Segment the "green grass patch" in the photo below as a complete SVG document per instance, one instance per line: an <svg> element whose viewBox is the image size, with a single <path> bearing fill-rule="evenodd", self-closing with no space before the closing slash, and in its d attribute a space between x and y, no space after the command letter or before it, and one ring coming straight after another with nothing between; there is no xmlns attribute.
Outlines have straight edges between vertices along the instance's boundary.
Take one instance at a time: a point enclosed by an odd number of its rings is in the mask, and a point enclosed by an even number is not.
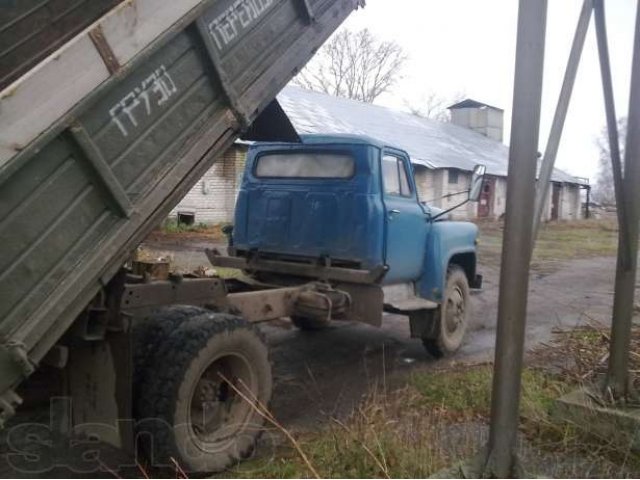
<svg viewBox="0 0 640 480"><path fill-rule="evenodd" d="M159 233L168 235L183 234L200 234L209 236L218 239L224 238L225 236L222 230L228 224L226 223L206 224L201 222L192 224L179 223L176 218L167 218L158 228Z"/></svg>
<svg viewBox="0 0 640 480"><path fill-rule="evenodd" d="M554 270L560 262L576 258L586 258L602 256L614 256L617 251L617 224L609 220L580 220L568 222L553 222L542 225L533 254L532 263L532 268L539 271ZM480 261L486 264L496 264L500 262L504 222L479 222L480 233L479 240L479 255Z"/></svg>
<svg viewBox="0 0 640 480"><path fill-rule="evenodd" d="M421 372L413 374L410 378L409 382L420 394L418 398L423 408L439 409L449 418L453 421L463 421L488 418L490 410L493 367L489 365L480 365L458 370L442 372ZM525 368L522 377L522 390L521 409L523 416L532 416L548 409L552 403L553 399L567 390L567 386L538 370Z"/></svg>
<svg viewBox="0 0 640 480"><path fill-rule="evenodd" d="M228 279L237 278L242 278L244 275L242 270L232 268L220 267L214 267L217 273L220 278Z"/></svg>
<svg viewBox="0 0 640 480"><path fill-rule="evenodd" d="M205 233L210 230L211 227L209 225L202 223L195 223L190 225L183 223L177 221L177 219L170 218L163 222L161 226L161 232L170 234L190 232L199 233Z"/></svg>

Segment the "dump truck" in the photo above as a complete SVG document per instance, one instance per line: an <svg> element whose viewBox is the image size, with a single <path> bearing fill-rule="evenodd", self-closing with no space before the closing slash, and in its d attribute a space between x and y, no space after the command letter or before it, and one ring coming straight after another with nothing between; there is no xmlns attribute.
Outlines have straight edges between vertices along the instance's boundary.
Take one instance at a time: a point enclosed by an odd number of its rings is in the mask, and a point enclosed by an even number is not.
<svg viewBox="0 0 640 480"><path fill-rule="evenodd" d="M297 139L274 98L330 35L363 0L147 0L46 1L20 0L0 4L0 311L0 424L8 421L22 401L19 393L23 382L44 364L64 371L67 397L74 402L66 412L77 434L87 434L132 451L137 447L136 434L141 433L143 448L155 462L177 461L186 471L217 471L244 457L252 449L263 422L258 410L268 403L271 393L271 375L266 345L251 322L285 316L300 288L274 288L212 278L184 278L177 275L157 282L123 267L135 249L217 159L241 134L252 140Z"/></svg>
<svg viewBox="0 0 640 480"><path fill-rule="evenodd" d="M227 256L211 249L206 252L213 266L241 269L255 281L272 287L302 287L288 313L294 325L307 331L325 328L331 320L351 320L380 327L385 312L408 317L412 337L421 339L428 352L437 358L456 352L462 344L470 313L470 289L481 289L482 277L478 272L476 251L478 228L473 223L449 221L448 213L470 201L478 201L486 167L479 165L475 167L468 189L459 192L467 197L449 210L441 210L420 200L410 156L398 146L362 135L302 135L299 143L258 143L249 149L241 188L238 195L233 226L228 230L229 244Z"/></svg>

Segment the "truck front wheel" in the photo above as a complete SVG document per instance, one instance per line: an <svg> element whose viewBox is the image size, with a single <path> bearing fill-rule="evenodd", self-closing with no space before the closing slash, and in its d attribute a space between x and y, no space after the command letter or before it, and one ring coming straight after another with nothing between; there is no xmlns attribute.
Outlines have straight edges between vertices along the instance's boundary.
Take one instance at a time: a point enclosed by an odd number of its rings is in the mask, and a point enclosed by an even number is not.
<svg viewBox="0 0 640 480"><path fill-rule="evenodd" d="M464 270L455 264L448 268L444 301L434 315L434 325L427 337L423 337L423 343L426 349L432 356L439 358L456 352L461 346L467 328L470 311L470 295L468 281Z"/></svg>
<svg viewBox="0 0 640 480"><path fill-rule="evenodd" d="M263 428L264 420L254 407L266 408L271 397L272 379L267 347L256 328L241 318L232 315L216 313L205 313L192 318L181 324L159 348L155 369L155 380L148 383L138 399L138 436L152 464L170 466L173 459L187 472L218 472L246 457L252 450Z"/></svg>

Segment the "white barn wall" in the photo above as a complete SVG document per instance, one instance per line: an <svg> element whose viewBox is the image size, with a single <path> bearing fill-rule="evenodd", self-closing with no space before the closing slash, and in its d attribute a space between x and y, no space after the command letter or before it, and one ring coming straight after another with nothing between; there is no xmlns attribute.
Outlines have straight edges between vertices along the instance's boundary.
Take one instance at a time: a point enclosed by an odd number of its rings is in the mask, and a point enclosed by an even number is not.
<svg viewBox="0 0 640 480"><path fill-rule="evenodd" d="M195 222L210 224L232 222L234 217L234 208L244 169L247 147L236 145L223 155L171 212L170 217L176 217L179 212L195 214ZM471 172L458 171L458 183L449 183L450 169L430 169L420 165L414 165L414 172L419 199L439 208L448 209L464 200L465 194L444 198L442 196L470 189ZM572 220L582 217L580 188L576 185L563 184L560 199L560 220ZM503 218L506 208L507 178L494 176L495 182L490 218L495 220ZM472 220L477 218L478 203L470 203L451 212L452 219L460 220ZM550 188L543 216L543 221L549 221L551 214L551 206L552 188Z"/></svg>
<svg viewBox="0 0 640 480"><path fill-rule="evenodd" d="M577 185L564 184L561 191L560 199L561 203L560 210L560 214L559 218L563 220L574 220L582 218L580 195L580 189Z"/></svg>
<svg viewBox="0 0 640 480"><path fill-rule="evenodd" d="M501 219L504 215L506 211L507 180L506 178L502 177L495 177L495 188L493 198L493 205L491 219Z"/></svg>
<svg viewBox="0 0 640 480"><path fill-rule="evenodd" d="M233 146L216 162L171 212L169 217L174 218L180 213L190 213L195 214L195 223L211 224L233 222L235 204L244 168L246 148L239 146Z"/></svg>

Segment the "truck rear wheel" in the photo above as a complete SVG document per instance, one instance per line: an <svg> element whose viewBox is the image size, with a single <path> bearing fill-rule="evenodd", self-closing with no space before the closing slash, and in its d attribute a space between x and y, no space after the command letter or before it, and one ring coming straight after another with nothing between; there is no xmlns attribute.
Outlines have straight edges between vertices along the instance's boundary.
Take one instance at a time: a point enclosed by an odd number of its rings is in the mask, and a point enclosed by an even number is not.
<svg viewBox="0 0 640 480"><path fill-rule="evenodd" d="M178 328L183 322L195 316L209 312L205 308L187 305L172 305L156 309L151 315L140 322L135 324L133 328L133 384L134 390L141 385L153 365L160 344L168 338L174 330Z"/></svg>
<svg viewBox="0 0 640 480"><path fill-rule="evenodd" d="M249 402L266 406L271 398L272 380L267 346L255 327L239 317L217 313L204 313L188 320L178 327L160 347L155 366L155 380L149 383L138 399L138 433L152 464L171 465L172 458L187 472L212 472L221 471L250 454L263 427L264 419L257 413Z"/></svg>
<svg viewBox="0 0 640 480"><path fill-rule="evenodd" d="M455 353L461 346L467 327L470 310L470 295L468 281L464 270L455 264L448 268L445 296L442 304L434 316L435 325L428 337L423 337L423 343L427 351L436 358Z"/></svg>

